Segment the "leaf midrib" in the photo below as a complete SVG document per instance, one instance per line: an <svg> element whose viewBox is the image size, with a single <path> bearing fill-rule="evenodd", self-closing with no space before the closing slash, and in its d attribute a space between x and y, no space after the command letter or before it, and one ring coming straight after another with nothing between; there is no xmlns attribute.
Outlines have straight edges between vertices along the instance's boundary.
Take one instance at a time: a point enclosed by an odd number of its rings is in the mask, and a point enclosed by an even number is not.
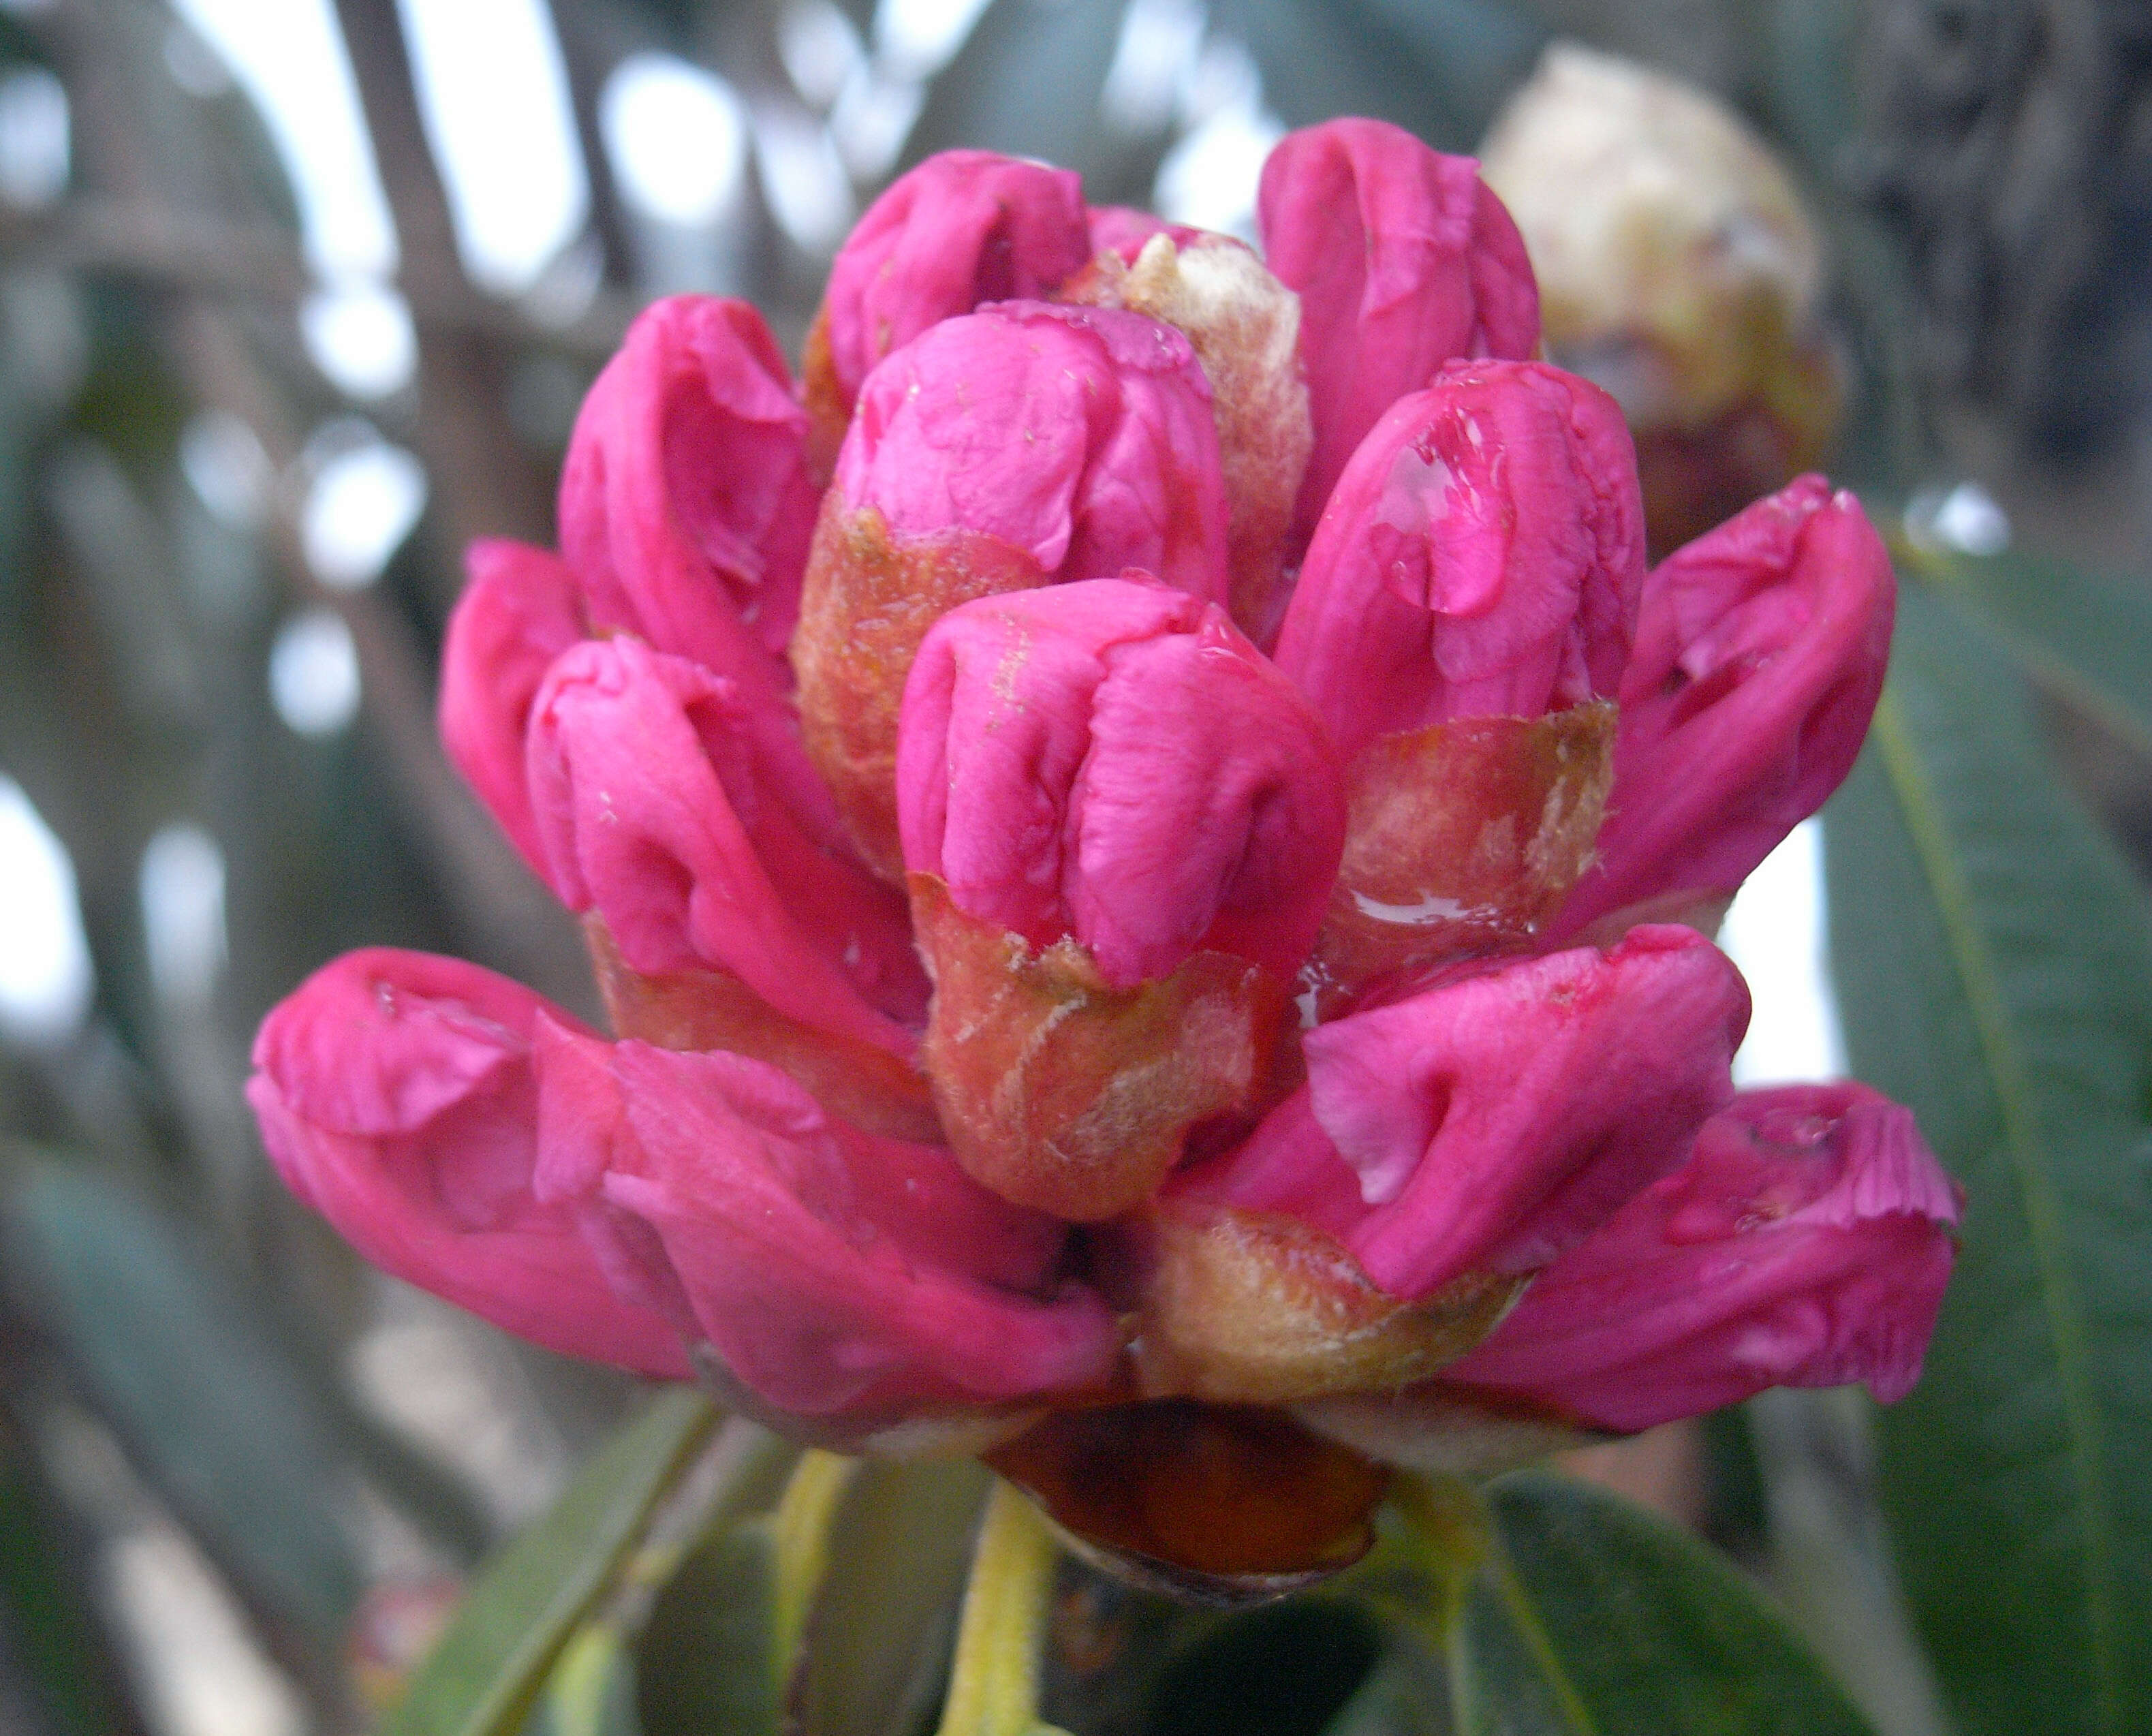
<svg viewBox="0 0 2152 1736"><path fill-rule="evenodd" d="M2098 1685L2099 1728L2120 1731L2111 1540L2113 1520L2104 1434L2089 1386L2082 1306L2071 1278L2056 1201L2048 1173L2051 1162L1995 961L1951 846L1950 834L1894 695L1886 691L1876 709L1872 733L1936 902L2002 1116L2006 1145L2041 1280L2042 1302L2061 1381L2071 1470L2085 1551L2085 1590Z"/></svg>

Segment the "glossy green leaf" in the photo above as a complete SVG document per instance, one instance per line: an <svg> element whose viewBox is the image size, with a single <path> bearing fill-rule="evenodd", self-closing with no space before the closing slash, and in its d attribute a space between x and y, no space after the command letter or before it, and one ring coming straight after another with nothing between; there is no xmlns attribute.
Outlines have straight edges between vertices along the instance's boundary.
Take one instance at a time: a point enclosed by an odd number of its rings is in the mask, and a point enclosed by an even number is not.
<svg viewBox="0 0 2152 1736"><path fill-rule="evenodd" d="M799 1690L805 1726L817 1736L901 1736L923 1722L938 1700L953 1639L955 1617L969 1565L973 1533L991 1478L975 1459L942 1459L909 1463L869 1463L861 1467L836 1516L830 1559L810 1617Z"/></svg>
<svg viewBox="0 0 2152 1736"><path fill-rule="evenodd" d="M614 1574L617 1565L712 1430L715 1412L698 1393L677 1389L662 1393L590 1459L555 1508L506 1547L478 1579L449 1630L414 1678L408 1692L384 1726L383 1736L496 1736L517 1729L576 1625Z"/></svg>
<svg viewBox="0 0 2152 1736"><path fill-rule="evenodd" d="M1541 1473L1520 1473L1492 1488L1490 1551L1475 1576L1452 1640L1452 1685L1460 1736L1863 1736L1868 1727L1801 1644L1742 1576L1713 1551L1666 1521L1593 1486Z"/></svg>
<svg viewBox="0 0 2152 1736"><path fill-rule="evenodd" d="M1921 1384L1879 1419L1883 1490L1907 1592L1956 1718L1965 1732L2121 1733L2152 1729L2152 949L2144 897L2111 848L2059 789L2038 739L2023 683L2004 651L1940 597L1916 586L1904 596L1891 681L1862 762L1826 815L1834 968L1855 1070L1914 1109L1928 1140L1967 1190L1963 1246Z"/></svg>
<svg viewBox="0 0 2152 1736"><path fill-rule="evenodd" d="M1942 588L1971 607L2025 661L2039 678L2152 757L2152 590L2144 583L2014 551L1987 558L1951 554L1923 563L1923 570Z"/></svg>
<svg viewBox="0 0 2152 1736"><path fill-rule="evenodd" d="M358 1558L343 1526L347 1465L320 1407L248 1297L205 1257L179 1225L129 1189L88 1170L50 1163L29 1170L8 1204L8 1264L18 1275L34 1316L88 1399L121 1438L139 1470L172 1505L256 1607L294 1623L320 1647L336 1647L361 1587Z"/></svg>

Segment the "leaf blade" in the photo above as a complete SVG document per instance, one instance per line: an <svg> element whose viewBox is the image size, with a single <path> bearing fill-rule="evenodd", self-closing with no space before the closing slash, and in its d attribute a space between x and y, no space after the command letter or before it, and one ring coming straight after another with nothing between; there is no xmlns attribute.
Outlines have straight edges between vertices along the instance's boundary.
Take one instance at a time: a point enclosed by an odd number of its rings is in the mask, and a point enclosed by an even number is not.
<svg viewBox="0 0 2152 1736"><path fill-rule="evenodd" d="M1920 1387L1878 1420L1883 1492L1913 1608L1957 1719L1967 1731L2121 1732L2152 1722L2152 1505L2138 1485L2152 1470L2152 1409L2129 1380L2152 1351L2152 950L2143 899L2114 853L2053 786L2020 678L2004 650L1939 596L1909 586L1901 612L1897 660L1867 754L1825 819L1834 970L1855 1070L1912 1108L1930 1141L1969 1192L1962 1253Z"/></svg>
<svg viewBox="0 0 2152 1736"><path fill-rule="evenodd" d="M1452 1638L1452 1669L1461 1736L1864 1736L1868 1727L1797 1638L1727 1561L1666 1521L1593 1486L1547 1473L1524 1472L1499 1480L1490 1492L1492 1542Z"/></svg>
<svg viewBox="0 0 2152 1736"><path fill-rule="evenodd" d="M706 1399L689 1390L663 1392L589 1460L556 1507L507 1546L486 1569L383 1726L383 1736L500 1736L518 1728L577 1623L604 1587L657 1504L701 1447L715 1424L715 1414Z"/></svg>

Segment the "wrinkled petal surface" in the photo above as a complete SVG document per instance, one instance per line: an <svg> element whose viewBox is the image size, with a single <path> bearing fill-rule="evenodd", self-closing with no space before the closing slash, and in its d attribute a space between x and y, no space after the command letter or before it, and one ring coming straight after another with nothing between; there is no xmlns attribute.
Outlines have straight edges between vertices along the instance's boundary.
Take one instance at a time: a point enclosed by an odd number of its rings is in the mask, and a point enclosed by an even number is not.
<svg viewBox="0 0 2152 1736"><path fill-rule="evenodd" d="M875 1003L915 1007L923 999L900 901L859 869L809 841L756 778L737 689L695 665L624 638L576 646L551 672L535 703L528 746L529 779L553 886L570 908L600 914L628 964L646 976L710 967L732 973L777 1010L810 1026L906 1055L911 1037Z"/></svg>
<svg viewBox="0 0 2152 1736"><path fill-rule="evenodd" d="M686 1378L689 1363L672 1324L662 1313L619 1297L579 1230L575 1212L535 1197L538 1091L532 1059L533 1029L543 1016L571 1027L573 1022L522 987L463 962L381 948L348 954L322 968L270 1014L256 1041L248 1094L272 1157L287 1184L378 1266L555 1351L621 1364L657 1378Z"/></svg>
<svg viewBox="0 0 2152 1736"><path fill-rule="evenodd" d="M794 398L789 368L758 311L743 301L681 295L656 302L639 316L585 400L571 438L561 480L559 512L562 553L586 591L591 623L600 630L627 630L733 679L786 686L782 657L797 614L799 590L819 497L806 470L806 416Z"/></svg>
<svg viewBox="0 0 2152 1736"><path fill-rule="evenodd" d="M1732 1404L1771 1386L1824 1387L1863 1380L1884 1403L1904 1395L1917 1378L1954 1256L1960 1196L1922 1141L1908 1111L1861 1085L1847 1083L1750 1091L1705 1126L1687 1164L1632 1201L1600 1231L1545 1272L1514 1312L1477 1351L1444 1371L1444 1383L1526 1399L1603 1428L1632 1431Z"/></svg>
<svg viewBox="0 0 2152 1736"><path fill-rule="evenodd" d="M833 261L820 324L833 398L847 412L869 373L884 358L937 323L992 302L1043 298L1084 264L1093 251L1079 176L1073 172L980 150L940 152L897 179L870 205Z"/></svg>
<svg viewBox="0 0 2152 1736"><path fill-rule="evenodd" d="M1730 962L1692 930L1638 927L1612 949L1584 948L1496 965L1306 1033L1308 1084L1271 1114L1242 1148L1177 1178L1174 1190L1223 1205L1295 1214L1338 1239L1379 1287L1408 1300L1423 1297L1470 1269L1515 1274L1543 1266L1602 1223L1632 1195L1680 1162L1700 1125L1731 1099L1730 1058L1748 1023L1748 995Z"/></svg>
<svg viewBox="0 0 2152 1736"><path fill-rule="evenodd" d="M629 1221L622 1246L648 1266L652 1287L680 1296L732 1374L774 1407L810 1418L850 1411L897 1418L914 1410L1016 1402L1103 1379L1119 1348L1112 1315L1089 1290L1058 1284L1052 1272L1065 1232L1049 1220L1017 1211L967 1180L942 1150L865 1134L828 1119L812 1098L773 1068L737 1054L681 1054L632 1042L612 1045L563 1037L545 1055L548 1076L563 1083L546 1098L547 1189Z"/></svg>
<svg viewBox="0 0 2152 1736"><path fill-rule="evenodd" d="M1209 386L1185 336L1160 322L1123 311L1015 302L941 323L885 363L867 381L838 464L836 480L850 508L875 507L897 539L926 537L955 528L986 535L1028 552L1047 580L1104 577L1134 565L1194 595L1225 601L1225 505Z"/></svg>
<svg viewBox="0 0 2152 1736"><path fill-rule="evenodd" d="M906 689L900 733L898 791L906 868L941 877L957 907L1044 947L1070 936L1092 952L1106 982L1118 989L1167 975L1199 947L1236 953L1289 977L1312 942L1336 873L1345 823L1342 776L1307 703L1216 607L1155 585L1110 578L984 600L952 612L928 635Z"/></svg>
<svg viewBox="0 0 2152 1736"><path fill-rule="evenodd" d="M1642 519L1630 439L1613 399L1591 384L1538 363L1485 362L1459 364L1392 407L1354 454L1324 513L1286 616L1276 654L1348 756L1374 737L1463 717L1534 717L1617 691L1627 657L1644 576Z"/></svg>
<svg viewBox="0 0 2152 1736"><path fill-rule="evenodd" d="M1818 809L1851 769L1882 688L1895 613L1896 581L1886 550L1854 496L1809 475L1748 509L1656 567L1646 584L1635 654L1622 681L1614 788L1599 841L1600 865L1581 883L1560 920L1562 932L1576 932L1605 914L1674 892L1730 892L1798 823Z"/></svg>
<svg viewBox="0 0 2152 1736"><path fill-rule="evenodd" d="M1540 335L1537 292L1523 243L1505 209L1480 180L1473 160L1439 154L1397 126L1372 119L1345 118L1292 132L1271 151L1261 175L1257 216L1270 269L1302 298L1302 344L1313 404L1315 444L1301 495L1301 524L1311 528L1354 449L1396 398L1424 387L1446 362L1469 357L1525 358L1534 353Z"/></svg>

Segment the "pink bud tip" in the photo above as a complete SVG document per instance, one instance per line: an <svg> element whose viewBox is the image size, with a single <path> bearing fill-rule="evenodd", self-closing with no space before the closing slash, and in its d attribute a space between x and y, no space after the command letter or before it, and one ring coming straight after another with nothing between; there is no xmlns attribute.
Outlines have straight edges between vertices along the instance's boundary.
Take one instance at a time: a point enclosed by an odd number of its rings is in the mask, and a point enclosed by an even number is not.
<svg viewBox="0 0 2152 1736"><path fill-rule="evenodd" d="M1705 1125L1686 1165L1633 1200L1598 1231L1544 1272L1511 1317L1475 1352L1444 1371L1444 1381L1530 1400L1604 1429L1635 1430L1733 1404L1769 1386L1824 1387L1863 1380L1884 1403L1900 1398L1916 1383L1953 1260L1961 1195L1922 1142L1910 1113L1864 1086L1849 1083L1750 1091Z"/></svg>
<svg viewBox="0 0 2152 1736"><path fill-rule="evenodd" d="M1261 179L1257 213L1270 267L1303 302L1302 349L1312 401L1316 443L1301 495L1301 523L1310 529L1352 453L1393 399L1425 386L1448 361L1486 356L1520 359L1535 353L1540 336L1538 296L1522 241L1505 209L1480 179L1473 160L1437 153L1399 128L1373 119L1345 118L1291 133L1271 152Z"/></svg>
<svg viewBox="0 0 2152 1736"><path fill-rule="evenodd" d="M1317 529L1278 640L1278 662L1310 698L1348 757L1375 737L1469 716L1535 717L1616 691L1627 658L1643 576L1642 519L1632 444L1614 400L1590 383L1539 363L1485 361L1458 364L1389 409L1351 459Z"/></svg>
<svg viewBox="0 0 2152 1736"><path fill-rule="evenodd" d="M1119 989L1165 976L1198 947L1233 952L1289 978L1314 938L1338 863L1345 820L1342 779L1324 734L1303 700L1217 607L1155 584L1104 579L971 602L945 617L927 637L905 693L897 762L899 807L906 868L942 878L957 907L1043 947L1070 936L1091 952L1106 982Z"/></svg>
<svg viewBox="0 0 2152 1736"><path fill-rule="evenodd" d="M841 420L876 365L933 325L995 301L1043 298L1084 264L1091 251L1079 176L1073 172L982 150L952 150L936 155L896 180L872 203L835 256L817 327L826 376L810 360L810 396L826 397Z"/></svg>
<svg viewBox="0 0 2152 1736"><path fill-rule="evenodd" d="M525 776L525 736L531 707L546 670L558 656L586 637L579 588L566 566L552 552L505 540L486 539L473 543L466 553L468 582L449 620L443 648L439 723L448 755L529 863L542 876L547 872Z"/></svg>
<svg viewBox="0 0 2152 1736"><path fill-rule="evenodd" d="M1221 1204L1297 1214L1338 1238L1382 1288L1408 1299L1424 1297L1469 1270L1520 1274L1544 1266L1603 1222L1634 1193L1679 1163L1702 1123L1731 1098L1730 1058L1748 1020L1747 989L1725 957L1692 930L1640 926L1610 952L1589 947L1480 967L1389 1005L1351 1015L1306 1033L1309 1086L1273 1112L1242 1150L1189 1175L1180 1186Z"/></svg>
<svg viewBox="0 0 2152 1736"><path fill-rule="evenodd" d="M1810 475L1766 498L1660 564L1646 581L1635 653L1622 681L1614 788L1599 842L1600 865L1581 883L1560 918L1561 931L1575 933L1607 913L1675 892L1730 892L1798 823L1818 809L1852 768L1882 688L1895 612L1895 579L1886 550L1853 496Z"/></svg>
<svg viewBox="0 0 2152 1736"><path fill-rule="evenodd" d="M692 657L721 674L781 690L788 683L781 661L792 627L818 498L805 465L806 416L794 398L789 368L758 312L744 302L682 295L656 302L642 313L586 397L575 427L561 480L559 514L563 555L585 588L594 627L634 632L665 651Z"/></svg>
<svg viewBox="0 0 2152 1736"><path fill-rule="evenodd" d="M377 948L348 955L323 967L272 1013L256 1039L248 1094L272 1158L292 1190L327 1219L374 1265L550 1348L675 1379L688 1376L688 1359L669 1320L617 1294L570 1211L535 1196L538 1093L532 1058L533 1030L544 1018L580 1030L573 1021L522 987L460 961Z"/></svg>

